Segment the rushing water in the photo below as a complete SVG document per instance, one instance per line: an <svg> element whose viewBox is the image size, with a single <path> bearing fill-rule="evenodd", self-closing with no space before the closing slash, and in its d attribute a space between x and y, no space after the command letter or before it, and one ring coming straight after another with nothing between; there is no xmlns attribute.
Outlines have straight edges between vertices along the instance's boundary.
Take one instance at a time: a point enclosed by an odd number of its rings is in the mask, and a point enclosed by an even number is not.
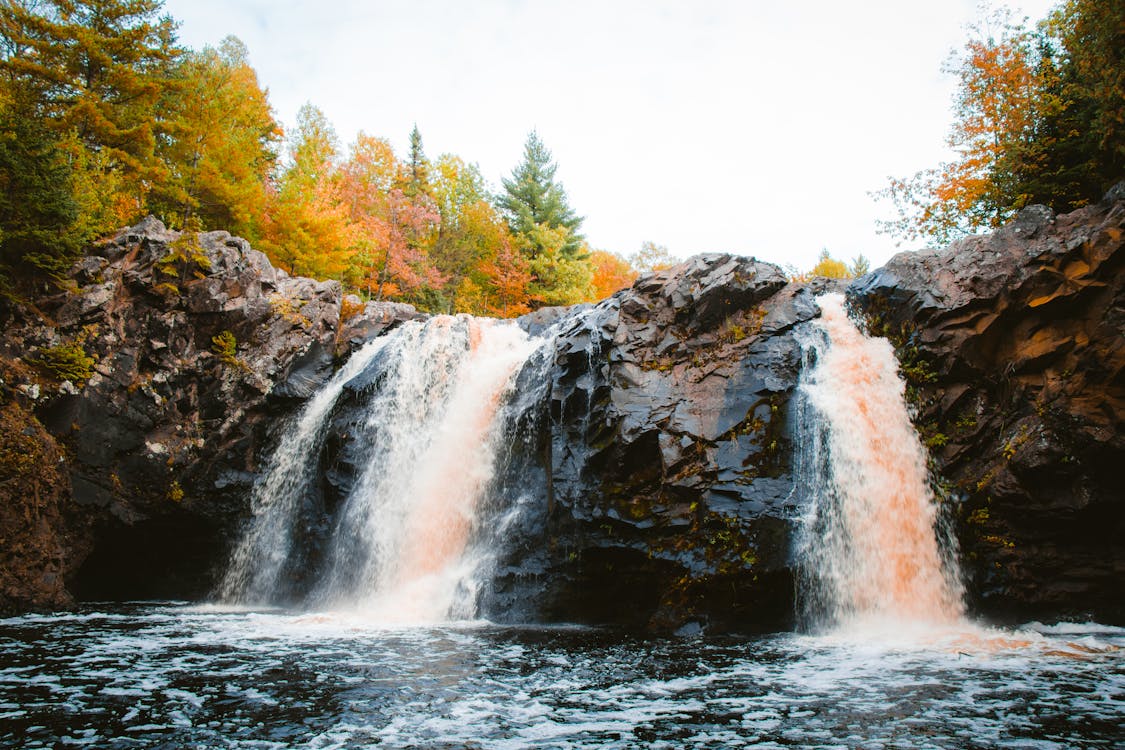
<svg viewBox="0 0 1125 750"><path fill-rule="evenodd" d="M236 549L219 592L222 601L238 604L271 604L286 598L286 570L303 564L294 531L304 501L322 470L320 457L335 405L348 385L363 375L369 382L359 390L366 400L361 423L355 426L360 472L336 519L327 554L309 603L334 609L362 610L370 620L382 622L432 622L473 616L481 577L486 576L495 536L475 533L481 503L491 484L507 418L505 407L517 370L540 345L514 324L465 316L439 316L423 322L410 322L361 349L314 397L284 433L252 500L255 516Z"/></svg>
<svg viewBox="0 0 1125 750"><path fill-rule="evenodd" d="M806 332L805 349L812 361L804 368L797 403L797 493L807 509L800 551L806 586L802 594L809 624L817 628L862 630L894 628L907 624L951 624L963 616L962 591L950 549L939 544L937 507L929 487L925 452L910 420L896 358L887 339L866 337L848 317L842 294L828 294L817 298L822 314Z"/></svg>
<svg viewBox="0 0 1125 750"><path fill-rule="evenodd" d="M644 640L616 633L574 628L510 628L478 623L452 623L441 627L377 628L360 619L338 615L232 612L203 608L151 604L55 615L29 615L0 621L0 745L16 747L181 748L645 748L1113 748L1125 744L1125 658L1125 630L1094 626L1032 626L1013 633L979 631L886 641L784 634L756 638Z"/></svg>

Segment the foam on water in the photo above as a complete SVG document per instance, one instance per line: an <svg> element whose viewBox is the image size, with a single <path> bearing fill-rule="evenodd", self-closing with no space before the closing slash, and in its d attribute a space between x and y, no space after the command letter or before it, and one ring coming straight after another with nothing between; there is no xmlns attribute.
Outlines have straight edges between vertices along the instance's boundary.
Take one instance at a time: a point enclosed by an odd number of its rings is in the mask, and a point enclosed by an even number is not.
<svg viewBox="0 0 1125 750"><path fill-rule="evenodd" d="M966 643L964 634L944 640L890 642L789 634L743 639L642 640L583 628L503 628L480 622L425 628L386 628L343 616L277 612L225 612L164 605L59 616L27 616L0 621L0 745L51 747L74 741L107 748L158 745L248 748L388 746L523 748L639 747L981 747L1042 748L1111 747L1125 741L1119 718L1125 710L1125 630L1093 624L1033 625L1010 632L979 629L980 642Z"/></svg>

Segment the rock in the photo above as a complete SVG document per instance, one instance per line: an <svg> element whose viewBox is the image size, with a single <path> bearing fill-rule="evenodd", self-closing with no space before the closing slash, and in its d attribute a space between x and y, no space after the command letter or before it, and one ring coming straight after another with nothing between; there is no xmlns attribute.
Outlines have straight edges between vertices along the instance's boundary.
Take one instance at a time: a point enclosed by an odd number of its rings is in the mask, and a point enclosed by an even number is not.
<svg viewBox="0 0 1125 750"><path fill-rule="evenodd" d="M167 587L151 581L143 588L157 596L204 596L225 549L248 512L248 487L270 442L271 429L332 374L340 325L341 290L338 283L291 277L273 268L263 254L224 231L185 237L150 217L96 247L96 255L79 260L70 272L77 289L34 301L43 315L57 325L43 327L35 316L12 311L6 326L0 360L16 365L21 355L64 343L77 346L96 361L86 382L64 381L46 388L30 380L19 386L29 395L44 391L38 399L25 399L51 433L43 442L59 441L70 455L58 465L60 474L38 492L42 503L53 505L37 532L19 543L31 563L3 567L4 601L52 607L72 601L63 583L111 598L138 596L128 582L137 580L136 570L161 570L167 574ZM49 568L59 573L57 587L47 593L39 582L45 564L27 549L55 550ZM229 362L216 355L215 337L225 331L234 337L236 349ZM193 546L213 551L210 560L195 554L155 559L191 539ZM174 260L173 253L186 242L207 260L202 264ZM397 308L369 330L376 336L403 317ZM10 539L16 520L0 521L0 535Z"/></svg>
<svg viewBox="0 0 1125 750"><path fill-rule="evenodd" d="M792 614L792 584L788 556L790 474L786 449L785 408L796 381L800 356L791 328L816 314L807 290L788 284L777 266L728 255L705 255L640 279L631 288L591 307L543 311L520 319L526 329L539 334L554 326L554 352L538 402L528 404L523 437L511 441L519 450L502 481L519 492L526 507L519 543L503 563L486 606L488 617L518 620L529 615L565 621L612 623L669 633L690 623L724 631L785 627ZM779 298L787 306L766 331L764 324ZM527 372L524 387L532 393L542 373Z"/></svg>
<svg viewBox="0 0 1125 750"><path fill-rule="evenodd" d="M871 328L892 338L914 397L918 426L930 445L949 502L953 504L973 609L1002 620L1072 616L1119 622L1125 617L1119 582L1125 570L1125 488L1115 467L1125 462L1125 341L1120 333L1125 330L1125 201L1113 192L1101 204L1056 217L1042 205L1025 209L1008 225L990 235L965 239L945 249L897 254L883 269L856 282L848 294L865 312Z"/></svg>

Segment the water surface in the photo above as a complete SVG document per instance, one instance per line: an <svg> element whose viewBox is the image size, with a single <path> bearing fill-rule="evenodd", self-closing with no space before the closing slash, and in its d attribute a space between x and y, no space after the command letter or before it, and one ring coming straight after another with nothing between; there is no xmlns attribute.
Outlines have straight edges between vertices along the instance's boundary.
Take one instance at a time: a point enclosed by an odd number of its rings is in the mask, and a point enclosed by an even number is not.
<svg viewBox="0 0 1125 750"><path fill-rule="evenodd" d="M497 748L719 748L752 746L762 748L1036 748L1119 747L1125 744L1125 629L1092 625L1030 626L1012 634L982 631L863 637L780 634L761 637L649 639L577 627L514 627L475 623L385 628L343 615L228 611L164 603L106 606L71 614L30 615L0 620L0 744L27 748L84 745L93 747L342 748L358 747Z"/></svg>

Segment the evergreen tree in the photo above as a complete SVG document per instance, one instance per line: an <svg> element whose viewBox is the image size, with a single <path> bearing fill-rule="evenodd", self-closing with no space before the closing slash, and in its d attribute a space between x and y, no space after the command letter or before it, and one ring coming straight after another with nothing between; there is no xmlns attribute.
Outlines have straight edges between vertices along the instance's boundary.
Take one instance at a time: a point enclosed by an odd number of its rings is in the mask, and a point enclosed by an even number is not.
<svg viewBox="0 0 1125 750"><path fill-rule="evenodd" d="M73 129L84 144L93 150L104 150L125 168L150 177L157 134L162 130L156 114L156 103L169 82L170 73L182 51L175 45L175 24L168 16L158 17L160 0L46 0L39 2L8 0L4 1L5 22L1 27L6 55L0 61L0 68L23 88L35 90L41 98L42 112L60 133Z"/></svg>
<svg viewBox="0 0 1125 750"><path fill-rule="evenodd" d="M410 153L407 165L407 172L402 191L409 197L414 197L420 194L430 195L431 191L431 186L429 178L429 164L424 153L421 136L416 123L410 135Z"/></svg>
<svg viewBox="0 0 1125 750"><path fill-rule="evenodd" d="M46 128L41 120L27 116L10 103L0 107L0 258L8 268L23 273L37 269L61 277L87 239L78 228L78 210L71 168L54 132Z"/></svg>
<svg viewBox="0 0 1125 750"><path fill-rule="evenodd" d="M510 178L503 180L504 193L497 198L498 206L506 216L514 233L522 237L533 258L546 248L534 238L543 234L536 232L537 227L552 230L565 229L566 237L560 252L568 258L580 258L584 238L579 232L583 219L569 206L563 185L555 182L557 166L552 160L552 155L533 130L529 134L525 144L523 161L515 169Z"/></svg>

